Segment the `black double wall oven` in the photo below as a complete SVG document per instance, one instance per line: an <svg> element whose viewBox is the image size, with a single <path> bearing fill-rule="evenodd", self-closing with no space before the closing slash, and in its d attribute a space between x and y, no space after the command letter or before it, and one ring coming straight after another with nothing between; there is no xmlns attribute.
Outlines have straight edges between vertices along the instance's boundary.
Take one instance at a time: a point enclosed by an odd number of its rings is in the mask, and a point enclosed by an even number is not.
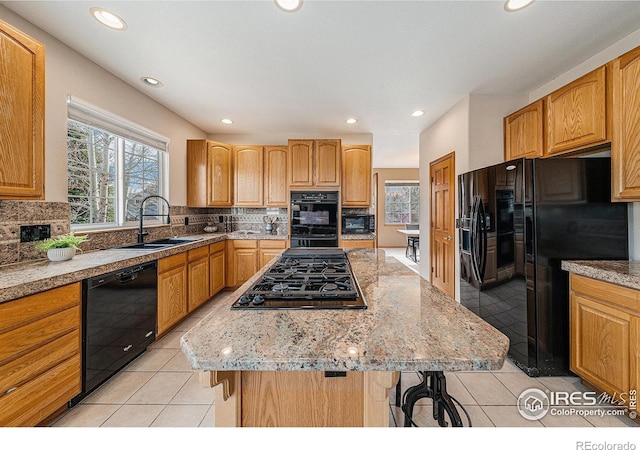
<svg viewBox="0 0 640 450"><path fill-rule="evenodd" d="M338 219L339 197L337 191L293 191L291 195L291 217L290 224L291 247L338 247Z"/></svg>

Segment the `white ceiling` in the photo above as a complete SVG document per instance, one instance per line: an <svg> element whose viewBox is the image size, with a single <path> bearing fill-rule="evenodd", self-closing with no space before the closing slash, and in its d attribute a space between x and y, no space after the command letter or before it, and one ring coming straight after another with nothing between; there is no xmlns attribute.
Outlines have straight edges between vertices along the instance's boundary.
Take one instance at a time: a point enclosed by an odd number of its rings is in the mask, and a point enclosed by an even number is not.
<svg viewBox="0 0 640 450"><path fill-rule="evenodd" d="M640 22L640 1L538 1L518 13L505 13L502 1L305 1L299 13L282 13L271 1L235 1L7 1L1 3L212 135L282 133L332 136L363 132L383 136L416 136L468 93L528 93L639 28ZM123 17L129 26L126 31L113 31L97 23L88 13L91 6L102 6ZM140 76L154 76L165 84L160 90L141 85ZM409 115L418 108L427 113L418 119ZM359 123L347 126L344 119L355 116ZM232 126L219 123L223 117L235 120Z"/></svg>

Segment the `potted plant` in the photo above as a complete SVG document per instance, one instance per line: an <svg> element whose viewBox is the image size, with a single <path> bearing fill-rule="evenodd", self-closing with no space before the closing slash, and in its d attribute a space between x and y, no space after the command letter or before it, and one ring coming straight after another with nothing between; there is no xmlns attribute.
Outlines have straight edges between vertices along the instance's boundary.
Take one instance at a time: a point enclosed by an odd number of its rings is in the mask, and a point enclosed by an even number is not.
<svg viewBox="0 0 640 450"><path fill-rule="evenodd" d="M87 235L77 236L71 231L70 233L38 242L35 246L36 249L47 252L48 260L55 261L61 261L70 260L75 255L77 250L80 250L79 244L88 240Z"/></svg>

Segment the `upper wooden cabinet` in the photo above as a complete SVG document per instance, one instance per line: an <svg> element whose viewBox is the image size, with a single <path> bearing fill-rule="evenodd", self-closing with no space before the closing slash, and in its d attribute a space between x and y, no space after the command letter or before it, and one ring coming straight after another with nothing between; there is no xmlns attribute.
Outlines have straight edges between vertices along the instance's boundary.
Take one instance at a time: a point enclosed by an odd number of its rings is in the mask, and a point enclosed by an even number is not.
<svg viewBox="0 0 640 450"><path fill-rule="evenodd" d="M288 196L287 183L288 177L287 170L288 156L289 150L287 146L266 146L264 149L264 202L265 206L282 207L287 207L289 201Z"/></svg>
<svg viewBox="0 0 640 450"><path fill-rule="evenodd" d="M347 145L342 147L342 206L357 207L367 207L371 205L371 197L372 163L371 146L367 145Z"/></svg>
<svg viewBox="0 0 640 450"><path fill-rule="evenodd" d="M288 144L289 152L289 183L290 187L339 187L341 174L341 141L338 139L329 139L325 140L289 140Z"/></svg>
<svg viewBox="0 0 640 450"><path fill-rule="evenodd" d="M264 201L263 198L263 158L264 151L262 146L233 146L235 174L234 178L235 206L262 206Z"/></svg>
<svg viewBox="0 0 640 450"><path fill-rule="evenodd" d="M505 161L524 157L529 158L542 157L544 153L545 147L543 126L545 115L545 100L541 99L504 118L504 155Z"/></svg>
<svg viewBox="0 0 640 450"><path fill-rule="evenodd" d="M612 116L613 130L611 151L612 159L612 201L640 201L640 47L623 55L612 62L613 118Z"/></svg>
<svg viewBox="0 0 640 450"><path fill-rule="evenodd" d="M607 88L607 66L603 66L595 70L550 94L546 97L547 109L547 128L546 135L547 143L545 156L549 156L594 146L609 139L607 120L607 102L610 95Z"/></svg>
<svg viewBox="0 0 640 450"><path fill-rule="evenodd" d="M233 206L233 150L231 146L216 142L205 140L187 140L187 206L194 207L225 206Z"/></svg>
<svg viewBox="0 0 640 450"><path fill-rule="evenodd" d="M45 70L45 46L6 23L0 20L0 100L0 166L0 199L44 199L44 110Z"/></svg>

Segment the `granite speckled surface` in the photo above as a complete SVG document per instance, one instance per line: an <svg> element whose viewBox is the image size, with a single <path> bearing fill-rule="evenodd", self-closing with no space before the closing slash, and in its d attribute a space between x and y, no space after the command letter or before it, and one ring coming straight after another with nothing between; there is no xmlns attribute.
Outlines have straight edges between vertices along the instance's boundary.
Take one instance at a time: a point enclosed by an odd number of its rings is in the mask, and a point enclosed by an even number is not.
<svg viewBox="0 0 640 450"><path fill-rule="evenodd" d="M593 261L562 261L561 268L566 271L598 280L616 284L631 288L640 290L640 261L614 260L598 260Z"/></svg>
<svg viewBox="0 0 640 450"><path fill-rule="evenodd" d="M218 303L211 312L181 338L181 348L195 370L334 370L338 371L437 370L453 371L466 370L494 370L502 367L508 348L508 338L452 299L446 296L421 277L381 250L360 249L347 251L356 276L368 304L367 310L230 310L231 305L268 267L264 268L235 292Z"/></svg>
<svg viewBox="0 0 640 450"><path fill-rule="evenodd" d="M376 237L374 233L363 233L361 234L343 234L339 237L343 240L375 240Z"/></svg>

